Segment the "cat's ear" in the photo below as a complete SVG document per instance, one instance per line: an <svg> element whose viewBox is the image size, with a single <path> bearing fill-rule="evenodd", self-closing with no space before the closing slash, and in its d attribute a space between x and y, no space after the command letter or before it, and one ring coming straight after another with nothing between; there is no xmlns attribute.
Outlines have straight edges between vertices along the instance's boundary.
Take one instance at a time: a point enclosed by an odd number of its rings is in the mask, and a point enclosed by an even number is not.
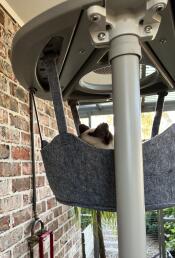
<svg viewBox="0 0 175 258"><path fill-rule="evenodd" d="M97 137L102 138L106 137L104 136L109 133L109 127L107 123L100 123L102 124L98 125L94 132L94 135Z"/></svg>
<svg viewBox="0 0 175 258"><path fill-rule="evenodd" d="M79 127L79 131L81 135L83 133L89 129L91 129L89 127L84 124L80 124Z"/></svg>
<svg viewBox="0 0 175 258"><path fill-rule="evenodd" d="M104 144L108 144L112 141L113 137L109 130L109 127L107 123L103 123L99 125L92 133L90 131L89 135L92 136L100 138Z"/></svg>

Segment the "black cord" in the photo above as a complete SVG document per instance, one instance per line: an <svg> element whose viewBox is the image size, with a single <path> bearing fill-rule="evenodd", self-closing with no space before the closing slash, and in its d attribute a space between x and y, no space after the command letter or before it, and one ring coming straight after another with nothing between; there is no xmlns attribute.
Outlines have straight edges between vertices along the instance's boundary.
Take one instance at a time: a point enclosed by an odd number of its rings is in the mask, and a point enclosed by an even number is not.
<svg viewBox="0 0 175 258"><path fill-rule="evenodd" d="M30 89L29 94L29 103L30 121L30 131L31 147L31 151L32 169L32 182L33 194L32 201L33 211L34 219L37 220L38 218L36 204L36 181L35 164L35 150L34 133L34 126L33 109L33 93L34 93L33 89Z"/></svg>
<svg viewBox="0 0 175 258"><path fill-rule="evenodd" d="M34 92L31 93L32 95L33 104L36 116L37 123L38 127L39 135L41 143L41 148L42 146L43 141L42 137L41 130L39 122L38 114L36 106L36 104L34 96Z"/></svg>

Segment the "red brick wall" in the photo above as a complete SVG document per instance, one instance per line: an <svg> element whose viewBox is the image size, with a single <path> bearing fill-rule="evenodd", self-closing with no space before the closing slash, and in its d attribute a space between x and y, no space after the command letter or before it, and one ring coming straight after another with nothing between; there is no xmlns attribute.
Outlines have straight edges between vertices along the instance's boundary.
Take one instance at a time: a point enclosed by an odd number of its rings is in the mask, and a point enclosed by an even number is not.
<svg viewBox="0 0 175 258"><path fill-rule="evenodd" d="M31 158L29 122L29 99L28 92L21 87L15 78L10 63L10 53L12 38L19 27L5 11L0 6L0 258L6 258L11 257L15 258L22 257L30 257L28 248L27 239L30 235L32 216L32 208L31 199L32 195L31 182ZM44 222L47 228L54 230L54 236L55 258L68 258L77 258L81 257L81 252L80 231L75 221L74 212L73 208L59 204L55 199L46 179L43 165L40 153L40 144L36 121L35 124L36 167L37 178L36 176L37 190L37 210L40 217ZM37 107L41 124L41 129L43 137L47 140L51 140L57 131L53 107L50 102L37 99ZM65 110L69 127L69 131L74 132L74 126L69 108L65 103ZM39 257L36 252L34 257Z"/></svg>

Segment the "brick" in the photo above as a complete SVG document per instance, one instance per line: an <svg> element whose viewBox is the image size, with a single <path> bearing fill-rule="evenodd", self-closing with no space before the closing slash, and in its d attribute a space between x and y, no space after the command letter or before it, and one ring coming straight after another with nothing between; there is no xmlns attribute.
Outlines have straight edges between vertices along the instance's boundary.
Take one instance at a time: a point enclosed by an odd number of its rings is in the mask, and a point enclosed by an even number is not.
<svg viewBox="0 0 175 258"><path fill-rule="evenodd" d="M55 207L57 203L56 204L56 199L54 197L48 200L47 201L47 209L51 209Z"/></svg>
<svg viewBox="0 0 175 258"><path fill-rule="evenodd" d="M28 105L23 103L19 103L19 111L20 115L27 117L29 117L29 106Z"/></svg>
<svg viewBox="0 0 175 258"><path fill-rule="evenodd" d="M64 228L64 233L66 233L71 227L71 223L69 223L69 221L64 225L63 230Z"/></svg>
<svg viewBox="0 0 175 258"><path fill-rule="evenodd" d="M63 258L64 256L64 247L58 254L55 258ZM76 258L78 258L77 256Z"/></svg>
<svg viewBox="0 0 175 258"><path fill-rule="evenodd" d="M9 138L8 142L13 143L19 144L20 140L20 133L18 129L12 128L14 129L10 129L9 132Z"/></svg>
<svg viewBox="0 0 175 258"><path fill-rule="evenodd" d="M10 155L10 149L9 145L1 144L0 145L0 159L8 159Z"/></svg>
<svg viewBox="0 0 175 258"><path fill-rule="evenodd" d="M1 258L12 258L12 254L10 250L6 252L1 255Z"/></svg>
<svg viewBox="0 0 175 258"><path fill-rule="evenodd" d="M58 223L59 225L63 225L67 220L68 218L68 214L66 213L65 212L62 216L58 217Z"/></svg>
<svg viewBox="0 0 175 258"><path fill-rule="evenodd" d="M10 115L10 125L15 127L16 128L20 129L24 131L29 132L29 121L25 121L27 120L20 116L15 115L17 116L15 116L11 114Z"/></svg>
<svg viewBox="0 0 175 258"><path fill-rule="evenodd" d="M21 132L21 144L26 145L28 145L29 147L30 143L30 134L28 133Z"/></svg>
<svg viewBox="0 0 175 258"><path fill-rule="evenodd" d="M11 47L12 43L12 37L10 32L6 30L2 27L0 25L0 39L6 46Z"/></svg>
<svg viewBox="0 0 175 258"><path fill-rule="evenodd" d="M22 170L22 174L25 175L31 175L32 173L32 166L31 162L23 162L21 166Z"/></svg>
<svg viewBox="0 0 175 258"><path fill-rule="evenodd" d="M70 210L71 208L71 207L67 205L63 205L62 207L63 213Z"/></svg>
<svg viewBox="0 0 175 258"><path fill-rule="evenodd" d="M72 218L75 214L75 213L74 209L70 209L68 212L68 218Z"/></svg>
<svg viewBox="0 0 175 258"><path fill-rule="evenodd" d="M15 176L19 176L21 173L21 167L19 163L14 163L0 162L0 176L2 177L6 176L4 177Z"/></svg>
<svg viewBox="0 0 175 258"><path fill-rule="evenodd" d="M22 239L23 233L23 229L21 226L20 228L14 229L14 230L9 232L3 236L0 237L0 252L7 250L9 248L20 241Z"/></svg>
<svg viewBox="0 0 175 258"><path fill-rule="evenodd" d="M44 256L44 258L49 258L49 254L47 253L45 253Z"/></svg>
<svg viewBox="0 0 175 258"><path fill-rule="evenodd" d="M0 72L2 73L12 80L13 80L15 79L12 69L11 65L5 60L1 57L0 58Z"/></svg>
<svg viewBox="0 0 175 258"><path fill-rule="evenodd" d="M0 126L0 137L1 141L8 141L10 137L10 133L9 128L8 128L4 126Z"/></svg>
<svg viewBox="0 0 175 258"><path fill-rule="evenodd" d="M20 178L16 179L13 179L12 182L12 191L14 192L18 192L22 191L29 190L31 185L30 180L31 182L30 178Z"/></svg>
<svg viewBox="0 0 175 258"><path fill-rule="evenodd" d="M54 232L54 241L58 241L63 235L63 228L61 228L57 230Z"/></svg>
<svg viewBox="0 0 175 258"><path fill-rule="evenodd" d="M41 215L41 218L44 223L47 224L51 221L53 220L53 213L49 211L49 213L45 213Z"/></svg>
<svg viewBox="0 0 175 258"><path fill-rule="evenodd" d="M55 115L53 107L52 108L49 104L49 106L45 104L44 107L44 112L49 116L53 118L55 118Z"/></svg>
<svg viewBox="0 0 175 258"><path fill-rule="evenodd" d="M0 94L0 106L7 109L10 109L10 105L11 99L10 101L10 96L9 96L6 94L2 94L4 93Z"/></svg>
<svg viewBox="0 0 175 258"><path fill-rule="evenodd" d="M27 253L22 257L25 258L31 258L31 256L29 252Z"/></svg>
<svg viewBox="0 0 175 258"><path fill-rule="evenodd" d="M31 236L31 231L32 225L31 220L30 222L26 222L23 227L24 227L24 238L27 238Z"/></svg>
<svg viewBox="0 0 175 258"><path fill-rule="evenodd" d="M0 178L0 197L10 194L11 190L11 181L9 180L1 180Z"/></svg>
<svg viewBox="0 0 175 258"><path fill-rule="evenodd" d="M52 231L55 231L58 227L58 220L57 219L48 224L48 229Z"/></svg>
<svg viewBox="0 0 175 258"><path fill-rule="evenodd" d="M37 203L37 210L38 214L41 214L45 212L46 210L46 202L44 201L40 202L42 203Z"/></svg>
<svg viewBox="0 0 175 258"><path fill-rule="evenodd" d="M57 124L55 120L55 119L50 118L50 126L49 124L50 128L51 128L55 130L58 130Z"/></svg>
<svg viewBox="0 0 175 258"><path fill-rule="evenodd" d="M15 112L19 112L19 109L17 100L13 98L10 96L10 108L9 109Z"/></svg>
<svg viewBox="0 0 175 258"><path fill-rule="evenodd" d="M49 138L53 138L57 133L56 134L55 130L53 130L47 127L44 127L44 136Z"/></svg>
<svg viewBox="0 0 175 258"><path fill-rule="evenodd" d="M60 206L58 207L53 210L54 214L54 217L57 217L61 215L62 213L62 206Z"/></svg>
<svg viewBox="0 0 175 258"><path fill-rule="evenodd" d="M36 169L37 173L45 173L45 170L43 162L38 162L37 165Z"/></svg>
<svg viewBox="0 0 175 258"><path fill-rule="evenodd" d="M32 218L32 208L30 207L31 208L27 208L19 211L13 214L13 227L14 227L25 222L26 222Z"/></svg>
<svg viewBox="0 0 175 258"><path fill-rule="evenodd" d="M37 110L41 111L42 112L46 111L45 110L45 105L46 105L44 101L41 99L37 99L36 106L37 106Z"/></svg>
<svg viewBox="0 0 175 258"><path fill-rule="evenodd" d="M71 240L67 242L65 248L65 253L67 253L72 247L72 241ZM68 255L68 257L69 257L69 256Z"/></svg>
<svg viewBox="0 0 175 258"><path fill-rule="evenodd" d="M5 59L7 58L7 49L5 45L1 42L0 43L0 56Z"/></svg>
<svg viewBox="0 0 175 258"><path fill-rule="evenodd" d="M22 197L18 195L15 195L1 199L0 200L0 213L4 213L10 211L20 208L22 204Z"/></svg>
<svg viewBox="0 0 175 258"><path fill-rule="evenodd" d="M18 112L19 111L18 107L18 103L17 100L10 96L6 94L0 94L0 106L2 106L4 108L11 110L15 112Z"/></svg>
<svg viewBox="0 0 175 258"><path fill-rule="evenodd" d="M28 103L29 101L28 92L24 89L21 87L20 87L13 83L11 83L9 84L10 88L10 92L12 96L14 96L19 100L24 103Z"/></svg>
<svg viewBox="0 0 175 258"><path fill-rule="evenodd" d="M40 113L38 113L40 123L45 126L48 126L49 128L49 117L47 115Z"/></svg>
<svg viewBox="0 0 175 258"><path fill-rule="evenodd" d="M30 148L24 147L12 147L11 154L13 159L16 160L30 160Z"/></svg>
<svg viewBox="0 0 175 258"><path fill-rule="evenodd" d="M73 257L74 258L82 257L80 253L81 252L77 252Z"/></svg>
<svg viewBox="0 0 175 258"><path fill-rule="evenodd" d="M10 229L10 216L4 216L0 218L0 234L5 232L6 231Z"/></svg>
<svg viewBox="0 0 175 258"><path fill-rule="evenodd" d="M28 244L27 240L24 241L16 245L13 250L13 258L19 258L23 256L28 250Z"/></svg>
<svg viewBox="0 0 175 258"><path fill-rule="evenodd" d="M39 199L41 200L46 198L50 196L51 196L51 191L49 187L43 187L45 188L40 188L39 191Z"/></svg>
<svg viewBox="0 0 175 258"><path fill-rule="evenodd" d="M0 124L8 124L8 112L4 110L0 109Z"/></svg>
<svg viewBox="0 0 175 258"><path fill-rule="evenodd" d="M39 251L39 245L38 244L34 246L33 251L33 257L40 258L38 257Z"/></svg>
<svg viewBox="0 0 175 258"><path fill-rule="evenodd" d="M10 91L10 95L14 96L15 98L16 96L16 92L18 85L17 87L17 83L16 85L15 83L10 81L9 84Z"/></svg>
<svg viewBox="0 0 175 258"><path fill-rule="evenodd" d="M23 206L26 206L32 203L32 195L33 197L32 191L27 194L24 194L23 197Z"/></svg>
<svg viewBox="0 0 175 258"><path fill-rule="evenodd" d="M45 176L37 176L36 179L36 187L41 187L45 185Z"/></svg>

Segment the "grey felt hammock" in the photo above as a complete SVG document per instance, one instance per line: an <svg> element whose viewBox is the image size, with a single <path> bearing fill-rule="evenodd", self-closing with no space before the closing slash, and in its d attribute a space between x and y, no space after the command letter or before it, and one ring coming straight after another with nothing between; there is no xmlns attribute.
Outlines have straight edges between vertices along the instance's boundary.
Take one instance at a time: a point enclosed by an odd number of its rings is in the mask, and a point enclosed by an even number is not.
<svg viewBox="0 0 175 258"><path fill-rule="evenodd" d="M67 132L67 129L62 100L62 96L56 69L54 61L50 60L47 65L49 84L51 89L55 112L59 130L59 134L49 143L44 143L41 151L47 176L50 186L58 201L68 205L92 208L97 210L116 211L115 175L114 170L114 155L113 150L98 149L87 144L77 137ZM171 206L175 205L175 123L166 130L166 131L143 144L144 177L145 191L145 200L146 210L165 208Z"/></svg>

